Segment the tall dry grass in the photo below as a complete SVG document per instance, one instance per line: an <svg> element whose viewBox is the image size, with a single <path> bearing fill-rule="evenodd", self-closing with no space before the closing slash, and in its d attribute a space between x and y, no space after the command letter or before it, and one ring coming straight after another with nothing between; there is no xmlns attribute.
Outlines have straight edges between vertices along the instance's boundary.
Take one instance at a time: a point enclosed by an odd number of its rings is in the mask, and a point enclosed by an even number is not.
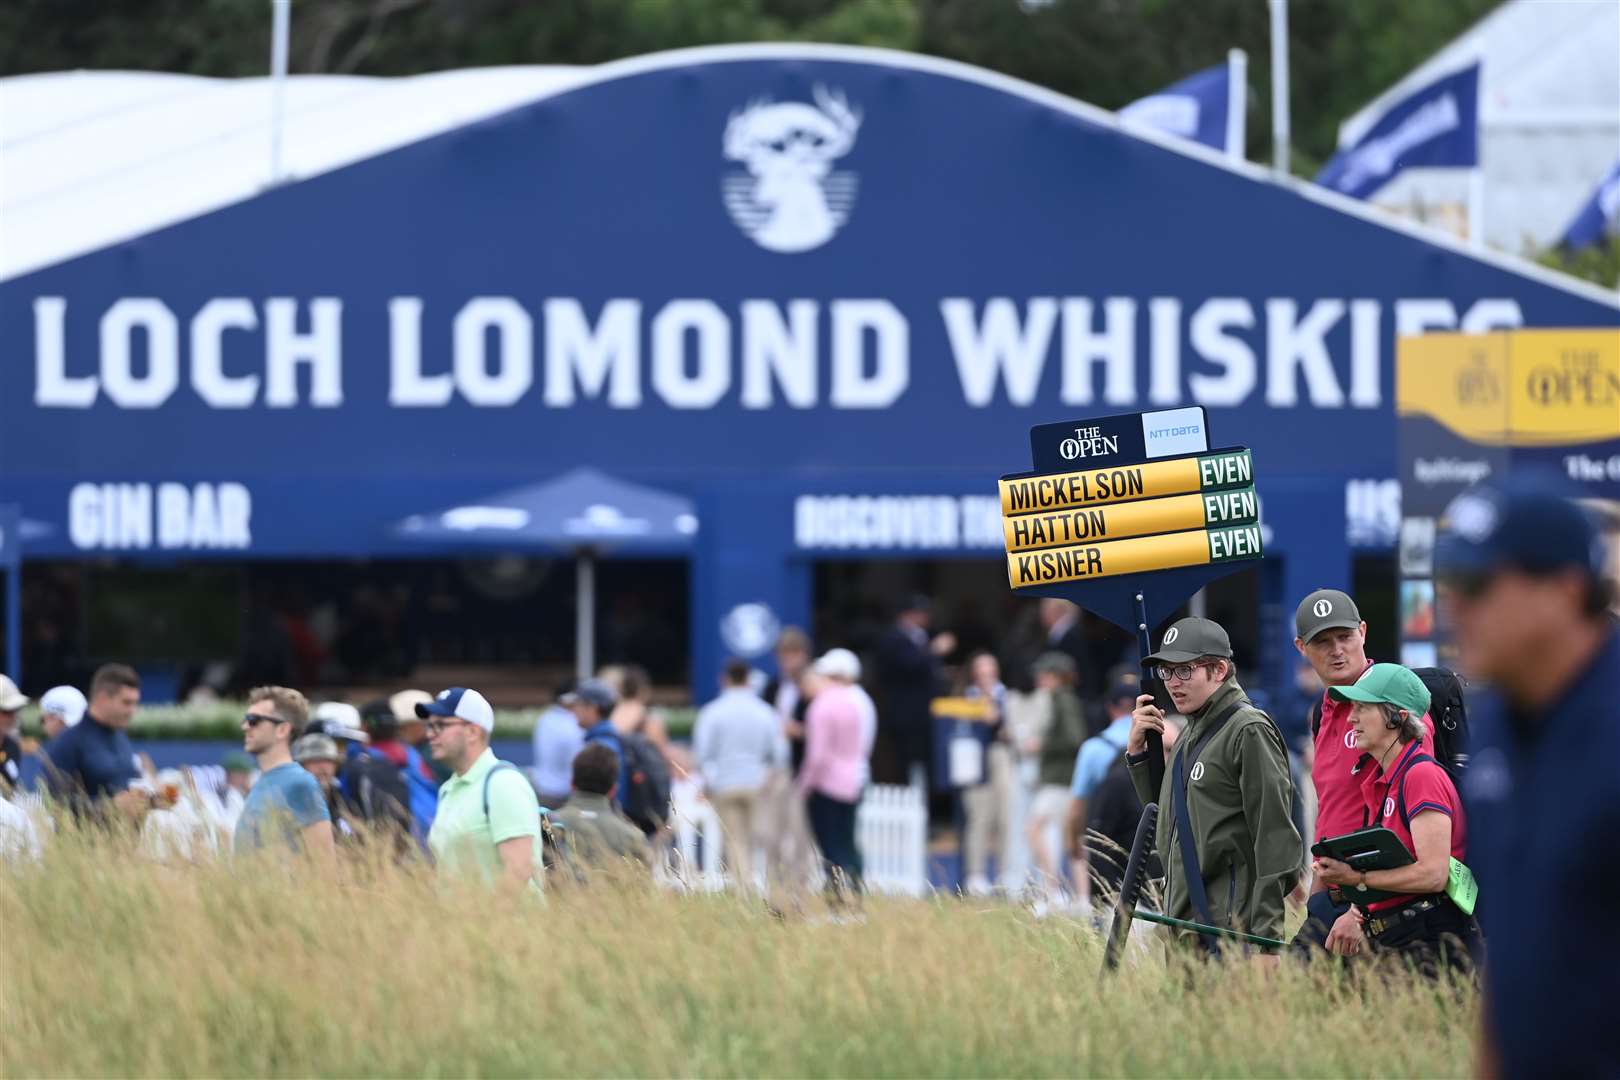
<svg viewBox="0 0 1620 1080"><path fill-rule="evenodd" d="M1268 979L1248 968L1185 970L1142 956L1108 982L1099 981L1100 940L1087 926L989 902L870 900L864 924L772 918L758 906L719 896L679 896L647 887L551 890L544 905L437 887L428 871L351 865L336 885L270 859L164 866L132 856L123 840L63 831L40 867L0 869L0 1072L7 1076L458 1076L598 1075L879 1076L1457 1075L1467 1072L1474 1003L1430 984L1362 982L1287 969Z"/></svg>

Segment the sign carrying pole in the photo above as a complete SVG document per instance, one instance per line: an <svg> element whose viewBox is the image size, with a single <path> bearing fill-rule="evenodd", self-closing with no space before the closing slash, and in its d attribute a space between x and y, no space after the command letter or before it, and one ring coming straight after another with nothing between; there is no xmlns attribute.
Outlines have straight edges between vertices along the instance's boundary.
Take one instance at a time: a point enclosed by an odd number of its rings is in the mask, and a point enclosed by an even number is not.
<svg viewBox="0 0 1620 1080"><path fill-rule="evenodd" d="M20 612L21 606L21 511L16 505L0 505L0 570L4 571L6 588L5 623L6 648L5 653L5 672L20 685L22 680Z"/></svg>
<svg viewBox="0 0 1620 1080"><path fill-rule="evenodd" d="M1151 686L1151 673L1145 669L1154 623L1211 582L1262 556L1262 527L1251 452L1243 446L1211 450L1206 418L1201 406L1155 412L1117 415L1039 425L1030 430L1033 472L1003 476L999 485L1009 584L1017 594L1064 598L1136 635L1145 686ZM1158 792L1164 776L1162 739L1150 735L1148 765L1151 788Z"/></svg>

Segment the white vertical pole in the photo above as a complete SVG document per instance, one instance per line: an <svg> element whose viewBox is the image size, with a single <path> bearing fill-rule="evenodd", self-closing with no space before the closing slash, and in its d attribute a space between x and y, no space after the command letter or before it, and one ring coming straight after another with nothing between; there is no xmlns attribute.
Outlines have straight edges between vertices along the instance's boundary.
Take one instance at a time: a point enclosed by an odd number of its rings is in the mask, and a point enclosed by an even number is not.
<svg viewBox="0 0 1620 1080"><path fill-rule="evenodd" d="M1245 50L1233 48L1228 53L1228 73L1229 81L1226 138L1226 153L1229 159L1240 161L1244 159L1246 146L1247 56Z"/></svg>
<svg viewBox="0 0 1620 1080"><path fill-rule="evenodd" d="M1290 134L1287 0L1269 0L1271 23L1272 102L1274 149L1274 170L1280 177L1290 173Z"/></svg>
<svg viewBox="0 0 1620 1080"><path fill-rule="evenodd" d="M282 152L285 87L288 63L291 0L271 0L273 15L271 58L270 160L269 184L274 185L280 183L283 177Z"/></svg>
<svg viewBox="0 0 1620 1080"><path fill-rule="evenodd" d="M594 554L586 548L578 554L576 565L577 569L576 596L576 677L582 680L591 677L595 670L594 649Z"/></svg>
<svg viewBox="0 0 1620 1080"><path fill-rule="evenodd" d="M1476 251L1483 251L1485 243L1485 181L1483 163L1481 162L1469 171L1468 188L1468 233L1471 248Z"/></svg>

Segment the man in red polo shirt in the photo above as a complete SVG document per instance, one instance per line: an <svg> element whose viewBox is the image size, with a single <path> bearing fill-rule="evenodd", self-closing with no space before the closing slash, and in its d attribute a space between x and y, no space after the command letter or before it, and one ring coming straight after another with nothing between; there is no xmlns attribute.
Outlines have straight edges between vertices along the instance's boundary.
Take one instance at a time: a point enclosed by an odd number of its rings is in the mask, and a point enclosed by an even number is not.
<svg viewBox="0 0 1620 1080"><path fill-rule="evenodd" d="M1469 971L1480 947L1477 923L1446 894L1453 861L1462 863L1466 853L1466 821L1457 790L1445 769L1423 750L1420 740L1426 731L1418 718L1427 714L1431 695L1417 675L1398 664L1376 664L1354 686L1331 688L1329 697L1351 705L1358 742L1364 754L1355 782L1363 802L1357 828L1380 827L1391 830L1414 860L1408 866L1360 872L1332 858L1318 858L1313 865L1316 877L1340 888L1365 915L1365 930L1375 953L1395 953L1411 959L1423 973L1434 977L1444 965ZM1369 889L1394 895L1362 902Z"/></svg>
<svg viewBox="0 0 1620 1080"><path fill-rule="evenodd" d="M1363 795L1355 769L1363 755L1352 721L1352 703L1333 697L1332 688L1352 686L1372 664L1365 654L1366 626L1354 601L1345 592L1322 588L1303 598L1296 611L1296 648L1306 658L1326 688L1319 706L1320 722L1315 732L1312 780L1318 802L1312 844L1326 837L1344 835L1362 827ZM1319 879L1313 879L1307 919L1293 942L1297 949L1306 954L1319 945L1340 956L1362 952L1364 938L1360 921L1352 915L1350 901ZM1422 752L1433 755L1432 722L1425 713Z"/></svg>

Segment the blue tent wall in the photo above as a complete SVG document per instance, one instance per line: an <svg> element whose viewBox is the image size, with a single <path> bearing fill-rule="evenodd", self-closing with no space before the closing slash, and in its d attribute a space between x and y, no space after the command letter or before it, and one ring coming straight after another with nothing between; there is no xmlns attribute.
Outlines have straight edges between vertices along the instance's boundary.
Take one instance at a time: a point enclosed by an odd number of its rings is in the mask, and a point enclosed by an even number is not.
<svg viewBox="0 0 1620 1080"><path fill-rule="evenodd" d="M692 579L694 672L701 688L722 659L721 619L739 603L765 603L786 623L810 617L810 552L795 548L792 503L797 494L993 494L995 476L1026 464L1032 423L1186 402L1206 404L1218 441L1252 445L1285 596L1349 580L1343 501L1347 478L1394 476L1393 341L1403 311L1488 325L1620 325L1615 305L1587 290L1421 238L1190 147L1116 130L1108 114L987 72L905 54L814 46L741 46L666 54L605 66L592 84L0 284L0 498L53 525L29 556L301 556L405 554L389 526L404 515L588 465L695 498L702 526ZM728 120L754 102L816 104L818 86L835 93L861 116L851 150L833 163L853 197L846 223L815 249L789 254L760 247L729 217L724 193L747 175L723 150ZM477 297L508 298L531 333L533 384L511 404L392 405L391 309L419 300L421 368L428 377L452 371L456 314ZM101 389L87 408L41 402L42 365L58 300L68 377L102 376L104 316L120 299L155 299L173 319L179 383L159 404L121 408ZM252 494L251 541L221 550L212 538L131 534L108 550L70 512L77 484L237 483ZM567 408L547 401L549 300L574 300L594 327L609 300L636 304L639 402L628 407L577 383ZM1043 303L1059 309L1035 393L1014 401L1001 374L980 399L947 330L944 301L966 301L975 324L999 297L1026 328ZM794 300L814 303L816 382L813 405L790 404L774 381L766 408L742 401L747 301L768 301L784 321ZM905 390L880 409L833 402L835 312L883 301L904 328ZM268 405L265 359L275 298L291 299L296 333L308 333L317 299L340 303L341 404L316 406L310 371L298 368L294 404ZM674 300L708 301L701 315L725 330L725 384L715 401L672 401L655 376L658 314ZM210 407L191 386L193 317L213 298L245 298L257 324L221 337L226 374L261 378L246 408ZM1110 311L1129 320L1130 372L1110 398L1102 364L1079 365L1065 401L1064 338L1084 313L1099 328ZM1267 351L1312 311L1332 325L1322 340L1331 372L1310 383L1299 365ZM128 335L135 383L146 377L149 334ZM1376 365L1375 387L1357 377L1356 341ZM1212 381L1250 364L1252 387ZM865 332L858 367L871 370L874 335ZM680 373L697 370L689 332ZM966 547L919 554L997 554Z"/></svg>

